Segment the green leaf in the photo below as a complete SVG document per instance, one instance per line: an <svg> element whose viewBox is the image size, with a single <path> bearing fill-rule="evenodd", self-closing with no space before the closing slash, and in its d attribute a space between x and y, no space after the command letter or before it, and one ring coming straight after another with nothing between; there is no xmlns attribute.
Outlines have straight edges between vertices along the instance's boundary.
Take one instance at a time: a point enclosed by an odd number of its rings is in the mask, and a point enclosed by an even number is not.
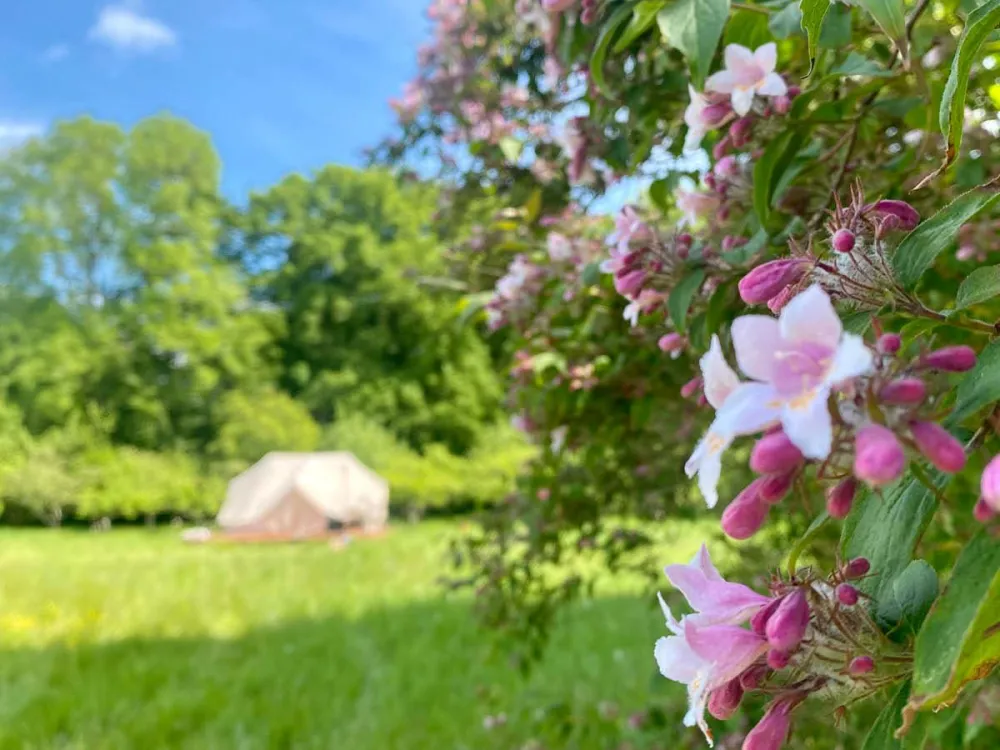
<svg viewBox="0 0 1000 750"><path fill-rule="evenodd" d="M602 273L600 269L600 263L596 261L586 264L581 275L582 283L589 286L599 283Z"/></svg>
<svg viewBox="0 0 1000 750"><path fill-rule="evenodd" d="M1000 22L1000 0L988 0L976 8L969 14L954 57L948 79L943 92L939 112L939 123L941 131L946 139L945 165L951 164L957 154L962 138L965 113L965 100L972 67L984 43Z"/></svg>
<svg viewBox="0 0 1000 750"><path fill-rule="evenodd" d="M858 0L858 4L870 14L890 39L905 53L906 47L905 9L903 0Z"/></svg>
<svg viewBox="0 0 1000 750"><path fill-rule="evenodd" d="M692 81L696 88L701 89L723 32L729 12L729 0L675 0L671 4L661 10L657 16L657 22L666 42L684 55L690 68Z"/></svg>
<svg viewBox="0 0 1000 750"><path fill-rule="evenodd" d="M542 373L548 369L552 368L564 374L567 370L566 360L564 356L555 352L547 351L535 355L532 359L532 368L535 373Z"/></svg>
<svg viewBox="0 0 1000 750"><path fill-rule="evenodd" d="M801 33L802 29L802 14L798 5L796 2L792 2L777 12L772 14L769 19L768 28L775 38L780 39L785 39L790 37L795 34Z"/></svg>
<svg viewBox="0 0 1000 750"><path fill-rule="evenodd" d="M625 29L614 48L614 53L620 53L624 50L653 26L656 20L657 13L667 4L667 0L642 0L633 8L631 21Z"/></svg>
<svg viewBox="0 0 1000 750"><path fill-rule="evenodd" d="M986 406L1000 400L1000 341L993 341L979 354L976 365L962 380L957 390L955 406L947 421L947 425L957 425L967 417Z"/></svg>
<svg viewBox="0 0 1000 750"><path fill-rule="evenodd" d="M849 76L890 77L894 75L877 63L856 52L852 51L844 62L830 71L830 75Z"/></svg>
<svg viewBox="0 0 1000 750"><path fill-rule="evenodd" d="M820 33L823 23L831 4L831 0L801 0L800 6L802 21L802 28L806 32L809 58L810 62L809 75L815 67L816 50Z"/></svg>
<svg viewBox="0 0 1000 750"><path fill-rule="evenodd" d="M993 205L1000 193L993 189L984 187L971 190L963 194L918 226L902 240L893 255L892 262L897 278L905 288L911 289L923 274L933 263L939 254L951 245L960 227L983 210Z"/></svg>
<svg viewBox="0 0 1000 750"><path fill-rule="evenodd" d="M729 307L729 303L732 295L733 283L722 283L715 291L710 299L706 309L706 315L705 322L706 332L709 336L718 332L719 328L724 320Z"/></svg>
<svg viewBox="0 0 1000 750"><path fill-rule="evenodd" d="M852 14L850 5L834 3L829 7L829 11L822 23L818 42L819 46L824 48L839 49L850 45L852 38Z"/></svg>
<svg viewBox="0 0 1000 750"><path fill-rule="evenodd" d="M906 704L910 689L910 685L907 681L898 690L891 701L880 713L865 739L862 750L897 750L902 746L894 736L897 729L902 723L902 712Z"/></svg>
<svg viewBox="0 0 1000 750"><path fill-rule="evenodd" d="M506 160L510 163L516 163L520 157L523 145L518 139L510 136L505 136L499 141L499 146Z"/></svg>
<svg viewBox="0 0 1000 750"><path fill-rule="evenodd" d="M805 140L805 133L798 131L789 131L773 139L761 157L754 165L753 178L753 206L758 219L762 225L766 225L777 186L782 176L795 157Z"/></svg>
<svg viewBox="0 0 1000 750"><path fill-rule="evenodd" d="M955 309L959 310L988 301L1000 294L1000 266L992 266L974 269L964 280L958 290Z"/></svg>
<svg viewBox="0 0 1000 750"><path fill-rule="evenodd" d="M935 709L952 702L966 683L984 678L1000 661L1000 544L985 530L981 530L967 545L959 556L945 590L935 603L915 642L913 690L909 703L910 710Z"/></svg>
<svg viewBox="0 0 1000 750"><path fill-rule="evenodd" d="M880 495L869 490L856 500L850 514L843 524L841 540L842 556L846 559L865 557L870 561L873 574L859 582L859 588L872 597L876 606L891 588L895 580L909 565L918 542L937 509L939 503L934 493L909 474ZM945 476L937 479L938 488L942 488L949 478Z"/></svg>
<svg viewBox="0 0 1000 750"><path fill-rule="evenodd" d="M883 629L908 634L916 633L927 614L938 592L938 580L936 572L925 560L913 560L892 582L877 603L875 614L876 621Z"/></svg>
<svg viewBox="0 0 1000 750"><path fill-rule="evenodd" d="M823 510L811 523L803 535L792 547L788 554L786 568L791 575L796 570L798 558L816 535L823 527L830 517L827 511Z"/></svg>
<svg viewBox="0 0 1000 750"><path fill-rule="evenodd" d="M867 311L860 311L845 315L843 318L843 324L844 330L857 335L864 335L872 325L873 312Z"/></svg>
<svg viewBox="0 0 1000 750"><path fill-rule="evenodd" d="M672 207L670 197L669 197L673 188L672 181L667 178L662 178L656 180L650 184L649 191L649 197L655 206L665 213L669 211Z"/></svg>
<svg viewBox="0 0 1000 750"><path fill-rule="evenodd" d="M619 29L631 15L632 9L632 4L626 4L621 6L610 16L600 32L590 62L590 77L596 88L607 97L611 98L615 95L607 87L604 74L604 66L609 49Z"/></svg>
<svg viewBox="0 0 1000 750"><path fill-rule="evenodd" d="M682 333L685 331L688 312L693 298L700 288L705 278L705 272L699 269L684 278L676 284L669 297L667 305L671 320L678 331Z"/></svg>
<svg viewBox="0 0 1000 750"><path fill-rule="evenodd" d="M769 31L769 18L767 14L741 9L737 9L731 15L725 28L724 44L739 44L750 49L755 49L771 40L771 31ZM772 21L775 16L770 16Z"/></svg>
<svg viewBox="0 0 1000 750"><path fill-rule="evenodd" d="M543 194L541 188L535 188L532 192L524 207L525 211L525 216L527 224L533 224L540 216L543 205Z"/></svg>

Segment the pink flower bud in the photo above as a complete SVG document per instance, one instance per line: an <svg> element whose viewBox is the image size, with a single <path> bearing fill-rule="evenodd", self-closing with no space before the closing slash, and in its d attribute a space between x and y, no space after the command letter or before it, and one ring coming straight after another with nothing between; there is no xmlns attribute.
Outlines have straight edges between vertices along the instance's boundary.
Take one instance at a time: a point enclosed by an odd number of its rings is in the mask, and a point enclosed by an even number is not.
<svg viewBox="0 0 1000 750"><path fill-rule="evenodd" d="M857 489L857 481L853 478L846 478L836 485L828 489L826 496L826 505L828 514L834 518L841 519L846 518L850 512Z"/></svg>
<svg viewBox="0 0 1000 750"><path fill-rule="evenodd" d="M683 349L686 343L684 338L681 334L675 333L670 333L661 337L658 341L658 347L662 352L667 353L677 352Z"/></svg>
<svg viewBox="0 0 1000 750"><path fill-rule="evenodd" d="M870 656L858 656L851 661L848 670L851 675L858 675L870 673L875 669L875 664L873 658Z"/></svg>
<svg viewBox="0 0 1000 750"><path fill-rule="evenodd" d="M902 446L892 431L878 424L869 424L858 432L855 439L854 475L871 486L880 486L893 482L902 475L906 464L906 457Z"/></svg>
<svg viewBox="0 0 1000 750"><path fill-rule="evenodd" d="M784 432L779 430L764 436L755 444L750 457L750 467L756 474L776 474L790 471L798 467L803 459L802 453L791 441Z"/></svg>
<svg viewBox="0 0 1000 750"><path fill-rule="evenodd" d="M690 254L690 246L679 245L676 251L677 257L682 260L686 260Z"/></svg>
<svg viewBox="0 0 1000 750"><path fill-rule="evenodd" d="M973 515L976 520L981 523L990 523L998 514L985 499L981 498L977 502L974 507Z"/></svg>
<svg viewBox="0 0 1000 750"><path fill-rule="evenodd" d="M892 333L888 333L880 336L876 343L876 347L879 352L883 354L896 354L901 347L901 338L898 334Z"/></svg>
<svg viewBox="0 0 1000 750"><path fill-rule="evenodd" d="M705 175L704 180L705 185L712 191L718 191L718 184L714 174L708 173L710 174Z"/></svg>
<svg viewBox="0 0 1000 750"><path fill-rule="evenodd" d="M754 268L739 281L738 286L741 297L746 304L758 304L766 302L781 292L785 287L798 282L804 277L808 270L810 265L809 261L801 258L786 258L768 262Z"/></svg>
<svg viewBox="0 0 1000 750"><path fill-rule="evenodd" d="M870 570L870 563L865 557L859 557L851 560L844 566L843 571L844 576L849 579L856 579L867 575Z"/></svg>
<svg viewBox="0 0 1000 750"><path fill-rule="evenodd" d="M935 467L944 472L955 473L965 467L966 457L962 444L945 429L935 422L921 421L914 421L909 424L911 433L920 451Z"/></svg>
<svg viewBox="0 0 1000 750"><path fill-rule="evenodd" d="M787 96L792 99L798 96L801 92L801 88L796 85L788 86L787 92Z"/></svg>
<svg viewBox="0 0 1000 750"><path fill-rule="evenodd" d="M709 713L715 718L721 720L729 719L739 708L744 692L740 679L738 677L731 680L721 687L713 690L709 697L708 708Z"/></svg>
<svg viewBox="0 0 1000 750"><path fill-rule="evenodd" d="M732 235L727 235L723 238L722 245L722 249L724 252L728 252L747 243L746 238Z"/></svg>
<svg viewBox="0 0 1000 750"><path fill-rule="evenodd" d="M854 586L845 583L837 586L836 590L836 594L839 602L846 606L853 606L858 603L859 596L859 592Z"/></svg>
<svg viewBox="0 0 1000 750"><path fill-rule="evenodd" d="M769 673L769 668L763 665L757 665L749 668L740 675L739 679L744 691L748 691L756 689L767 677Z"/></svg>
<svg viewBox="0 0 1000 750"><path fill-rule="evenodd" d="M742 746L742 750L780 750L787 738L790 726L790 706L785 701L776 701L770 705L761 721L747 734Z"/></svg>
<svg viewBox="0 0 1000 750"><path fill-rule="evenodd" d="M761 528L771 507L760 498L760 486L763 480L757 479L745 488L727 507L722 515L721 524L723 531L731 538L738 540L744 540L750 538Z"/></svg>
<svg viewBox="0 0 1000 750"><path fill-rule="evenodd" d="M538 500L544 502L550 499L551 492L549 488L541 488L537 491L536 496Z"/></svg>
<svg viewBox="0 0 1000 750"><path fill-rule="evenodd" d="M617 292L621 295L627 297L634 297L640 292L646 280L646 275L644 271L640 270L634 270L620 272L615 274L614 285Z"/></svg>
<svg viewBox="0 0 1000 750"><path fill-rule="evenodd" d="M855 236L851 231L842 228L836 231L832 238L832 246L835 251L841 253L849 253L854 249L856 240Z"/></svg>
<svg viewBox="0 0 1000 750"><path fill-rule="evenodd" d="M1000 455L996 456L988 463L981 476L980 486L982 500L993 510L1000 513Z"/></svg>
<svg viewBox="0 0 1000 750"><path fill-rule="evenodd" d="M902 405L918 404L923 402L926 397L926 387L923 381L918 378L910 377L895 380L885 385L879 392L879 397L884 403Z"/></svg>
<svg viewBox="0 0 1000 750"><path fill-rule="evenodd" d="M959 345L946 347L933 351L921 358L920 365L926 368L952 372L963 372L972 369L976 363L976 353L971 347Z"/></svg>
<svg viewBox="0 0 1000 750"><path fill-rule="evenodd" d="M771 505L777 504L787 495L791 488L798 471L793 471L783 474L764 476L759 489L759 495L761 500Z"/></svg>
<svg viewBox="0 0 1000 750"><path fill-rule="evenodd" d="M772 599L769 603L760 608L751 618L749 623L752 631L761 636L765 636L767 622L774 613L781 602L781 599Z"/></svg>
<svg viewBox="0 0 1000 750"><path fill-rule="evenodd" d="M727 134L713 146L712 153L714 159L718 160L724 157L732 145L732 140Z"/></svg>
<svg viewBox="0 0 1000 750"><path fill-rule="evenodd" d="M794 290L792 286L788 286L776 295L767 301L767 306L773 314L778 315L784 307L794 296Z"/></svg>
<svg viewBox="0 0 1000 750"><path fill-rule="evenodd" d="M724 157L717 162L713 169L714 174L723 178L732 178L738 175L740 171L739 164L734 156L729 155Z"/></svg>
<svg viewBox="0 0 1000 750"><path fill-rule="evenodd" d="M693 243L693 238L691 234L687 233L682 233L677 235L675 239L677 246L685 246L690 248Z"/></svg>
<svg viewBox="0 0 1000 750"><path fill-rule="evenodd" d="M734 122L730 127L728 134L735 148L742 148L749 141L753 120L749 117L742 117Z"/></svg>
<svg viewBox="0 0 1000 750"><path fill-rule="evenodd" d="M768 653L766 659L768 667L774 670L780 670L786 667L790 661L790 653L776 649L771 649Z"/></svg>
<svg viewBox="0 0 1000 750"><path fill-rule="evenodd" d="M696 377L687 382L681 389L680 393L683 398L689 398L701 389L703 382L701 376L696 376Z"/></svg>
<svg viewBox="0 0 1000 750"><path fill-rule="evenodd" d="M773 100L773 105L776 112L782 115L787 114L791 105L791 100L787 95L775 97Z"/></svg>
<svg viewBox="0 0 1000 750"><path fill-rule="evenodd" d="M810 611L807 598L803 589L797 588L784 597L772 616L768 620L766 627L766 636L769 644L773 649L788 652L796 648L805 635L809 623Z"/></svg>
<svg viewBox="0 0 1000 750"><path fill-rule="evenodd" d="M701 123L709 129L719 126L730 114L732 110L730 105L727 101L727 103L711 104L702 109L701 114Z"/></svg>
<svg viewBox="0 0 1000 750"><path fill-rule="evenodd" d="M882 217L891 217L895 219L894 226L907 231L914 229L920 222L919 213L908 203L898 200L879 200L866 209Z"/></svg>

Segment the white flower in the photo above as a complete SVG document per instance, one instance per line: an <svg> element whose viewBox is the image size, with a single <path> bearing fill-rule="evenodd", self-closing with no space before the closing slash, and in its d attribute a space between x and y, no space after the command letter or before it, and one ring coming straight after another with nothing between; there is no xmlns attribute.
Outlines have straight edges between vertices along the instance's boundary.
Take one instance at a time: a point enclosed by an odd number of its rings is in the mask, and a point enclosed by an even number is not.
<svg viewBox="0 0 1000 750"><path fill-rule="evenodd" d="M708 99L698 92L689 84L690 102L685 111L684 119L688 129L685 139L684 146L685 151L697 150L708 129L703 121L702 115L704 110L708 105Z"/></svg>
<svg viewBox="0 0 1000 750"><path fill-rule="evenodd" d="M771 42L759 47L753 52L744 46L736 44L728 44L724 53L725 69L714 74L706 80L706 90L730 95L734 111L742 116L750 112L755 94L766 96L782 96L787 94L787 87L781 76L776 73L777 51L775 43Z"/></svg>

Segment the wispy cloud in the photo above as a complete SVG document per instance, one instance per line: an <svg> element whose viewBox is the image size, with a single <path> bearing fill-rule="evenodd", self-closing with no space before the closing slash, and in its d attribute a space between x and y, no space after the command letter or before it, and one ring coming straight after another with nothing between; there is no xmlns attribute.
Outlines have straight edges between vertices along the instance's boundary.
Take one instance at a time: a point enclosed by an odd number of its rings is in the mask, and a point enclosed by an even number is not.
<svg viewBox="0 0 1000 750"><path fill-rule="evenodd" d="M142 14L137 7L128 5L109 5L101 9L96 22L89 32L90 39L121 50L137 52L150 52L160 48L174 46L177 41L176 33L162 21Z"/></svg>
<svg viewBox="0 0 1000 750"><path fill-rule="evenodd" d="M65 44L54 44L43 50L42 57L43 62L54 63L64 60L70 53L70 47Z"/></svg>
<svg viewBox="0 0 1000 750"><path fill-rule="evenodd" d="M26 140L40 135L44 132L45 128L43 124L36 122L0 118L0 149L5 149L13 147Z"/></svg>

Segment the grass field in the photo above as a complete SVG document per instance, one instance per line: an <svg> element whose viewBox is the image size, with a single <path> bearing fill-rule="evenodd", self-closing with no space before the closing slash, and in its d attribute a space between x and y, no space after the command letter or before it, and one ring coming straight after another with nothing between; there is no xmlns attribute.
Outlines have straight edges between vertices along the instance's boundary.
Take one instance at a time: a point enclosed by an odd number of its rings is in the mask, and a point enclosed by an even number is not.
<svg viewBox="0 0 1000 750"><path fill-rule="evenodd" d="M611 700L625 712L648 703L653 687L652 645L664 627L655 603L624 588L573 609L560 625L544 662L526 682L510 669L502 651L473 621L467 599L445 595L434 580L445 570L441 552L455 525L432 522L393 528L386 537L359 541L338 552L322 544L237 546L186 546L175 531L118 530L103 534L80 531L3 530L0 539L0 748L322 748L434 750L523 747L536 728L539 711L561 700L570 716L593 716L599 704ZM663 548L664 562L688 559L701 540L689 527L678 526L677 538ZM605 740L573 729L553 747L605 749ZM666 683L660 696L670 705L682 699L682 688ZM484 717L501 713L508 719L503 727L484 728ZM662 747L678 747L670 730Z"/></svg>

